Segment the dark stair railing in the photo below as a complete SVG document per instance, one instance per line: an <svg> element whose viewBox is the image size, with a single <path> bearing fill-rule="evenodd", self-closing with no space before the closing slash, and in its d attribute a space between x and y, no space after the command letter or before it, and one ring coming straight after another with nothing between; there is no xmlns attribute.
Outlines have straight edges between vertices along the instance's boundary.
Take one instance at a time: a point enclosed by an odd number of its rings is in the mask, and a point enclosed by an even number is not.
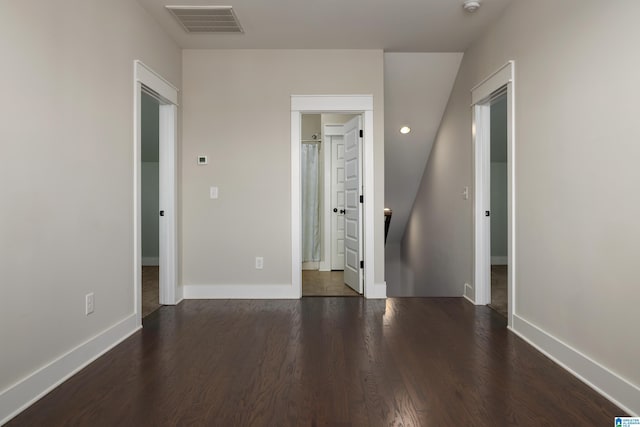
<svg viewBox="0 0 640 427"><path fill-rule="evenodd" d="M388 208L386 208L384 209L385 221L385 245L386 243L387 237L389 229L390 223L392 216L392 210Z"/></svg>

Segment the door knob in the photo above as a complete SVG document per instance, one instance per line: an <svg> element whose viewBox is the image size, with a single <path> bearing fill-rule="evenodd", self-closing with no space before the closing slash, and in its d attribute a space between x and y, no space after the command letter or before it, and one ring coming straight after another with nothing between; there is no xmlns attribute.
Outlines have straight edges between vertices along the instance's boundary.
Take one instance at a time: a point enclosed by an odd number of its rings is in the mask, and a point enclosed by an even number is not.
<svg viewBox="0 0 640 427"><path fill-rule="evenodd" d="M162 210L159 212L160 216L164 216L164 210Z"/></svg>
<svg viewBox="0 0 640 427"><path fill-rule="evenodd" d="M336 209L335 207L333 210L334 213L337 213L338 211L337 207Z"/></svg>

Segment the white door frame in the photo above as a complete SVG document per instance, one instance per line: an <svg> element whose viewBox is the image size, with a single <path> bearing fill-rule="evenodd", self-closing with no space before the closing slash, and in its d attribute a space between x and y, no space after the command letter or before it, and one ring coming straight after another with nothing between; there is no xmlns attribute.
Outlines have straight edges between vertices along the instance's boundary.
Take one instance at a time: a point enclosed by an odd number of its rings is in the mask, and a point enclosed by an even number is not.
<svg viewBox="0 0 640 427"><path fill-rule="evenodd" d="M490 103L492 93L506 86L507 106L507 192L508 214L508 287L507 291L508 309L508 326L512 328L515 309L515 261L516 251L515 214L516 210L515 187L515 93L514 87L515 65L513 60L508 63L482 81L471 90L472 96L473 124L472 122L474 170L474 209L473 216L474 238L474 295L464 295L478 305L485 305L491 303L491 281L490 218L485 216L485 211L490 211L490 177Z"/></svg>
<svg viewBox="0 0 640 427"><path fill-rule="evenodd" d="M160 246L159 262L160 266L160 303L164 305L175 305L183 298L178 287L177 272L177 123L178 90L153 70L137 59L134 63L134 162L133 166L134 188L134 231L133 235L134 257L134 307L138 325L142 325L141 246L141 100L143 91L159 101L159 146L160 168L159 176L160 198L160 210L164 211L164 216L160 220L159 232Z"/></svg>
<svg viewBox="0 0 640 427"><path fill-rule="evenodd" d="M374 273L375 269L374 242L374 196L373 119L373 95L291 95L291 218L292 254L292 284L293 292L298 299L302 297L301 249L302 245L301 214L301 161L300 157L301 123L302 114L340 113L351 114L361 114L363 119L363 169L364 173L363 182L363 193L364 201L363 205L364 257L364 297L375 297Z"/></svg>

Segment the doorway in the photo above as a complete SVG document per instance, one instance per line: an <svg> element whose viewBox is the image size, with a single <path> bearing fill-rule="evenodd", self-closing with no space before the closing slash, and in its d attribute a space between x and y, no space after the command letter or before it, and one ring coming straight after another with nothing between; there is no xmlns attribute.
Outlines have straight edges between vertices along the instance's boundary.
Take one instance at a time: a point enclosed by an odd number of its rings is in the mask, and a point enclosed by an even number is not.
<svg viewBox="0 0 640 427"><path fill-rule="evenodd" d="M345 262L351 262L357 269L361 282L361 294L368 298L380 297L380 287L376 287L374 281L375 262L374 255L374 208L373 137L373 97L369 95L291 95L291 155L292 163L291 188L292 284L292 291L297 297L302 297L302 273L301 269L303 256L302 237L301 143L302 137L302 114L355 114L361 117L360 129L355 131L357 138L362 169L351 167L356 164L345 157L345 235L354 236L357 229L361 230L356 246L345 250ZM359 185L355 188L349 188L346 183L350 172L358 173ZM350 215L355 215L358 210L361 212L358 225ZM350 214L349 204L358 205L359 209ZM352 254L350 259L348 253Z"/></svg>
<svg viewBox="0 0 640 427"><path fill-rule="evenodd" d="M490 210L490 249L491 253L490 282L491 297L489 306L506 318L508 305L507 295L508 259L508 228L507 224L508 216L507 191L507 101L505 93L498 93L498 97L492 97L490 104L490 171L489 176L490 182L489 186Z"/></svg>
<svg viewBox="0 0 640 427"><path fill-rule="evenodd" d="M512 326L515 309L515 191L514 76L514 62L510 61L472 89L474 174L474 285L471 292L465 286L465 296L477 305L488 305L506 317L508 326Z"/></svg>
<svg viewBox="0 0 640 427"><path fill-rule="evenodd" d="M142 263L142 317L145 317L160 307L159 286L159 208L159 114L160 102L143 91L141 101L141 241Z"/></svg>
<svg viewBox="0 0 640 427"><path fill-rule="evenodd" d="M301 141L302 257L302 296L360 296L364 290L360 264L362 257L361 239L362 212L360 204L362 167L362 152L360 132L362 125L362 115L314 113L301 115ZM348 197L352 193L350 207Z"/></svg>
<svg viewBox="0 0 640 427"><path fill-rule="evenodd" d="M134 201L134 231L133 235L134 257L134 305L138 325L142 326L142 316L152 311L153 307L143 305L143 277L144 267L156 267L156 271L148 268L144 278L152 285L146 288L151 292L145 292L147 299L158 305L174 305L182 300L181 289L177 285L177 166L177 89L140 61L134 61L134 181L133 185ZM155 160L155 128L157 128L157 166ZM157 272L157 297L154 293L154 272ZM157 260L153 249L157 229ZM149 137L147 146L143 147L144 133ZM153 236L144 243L147 236Z"/></svg>

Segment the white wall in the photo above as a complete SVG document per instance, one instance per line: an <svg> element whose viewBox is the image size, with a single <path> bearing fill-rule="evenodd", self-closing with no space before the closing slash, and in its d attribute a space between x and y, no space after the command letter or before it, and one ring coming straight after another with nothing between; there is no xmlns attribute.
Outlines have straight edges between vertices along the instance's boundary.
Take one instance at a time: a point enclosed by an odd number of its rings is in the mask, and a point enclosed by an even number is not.
<svg viewBox="0 0 640 427"><path fill-rule="evenodd" d="M312 134L318 134L318 139L321 139L322 128L321 124L322 114L303 114L301 121L301 136L303 140L312 140Z"/></svg>
<svg viewBox="0 0 640 427"><path fill-rule="evenodd" d="M381 214L376 219L376 283L384 282L383 225L384 152L383 135L383 71L382 52L373 50L333 51L315 50L184 50L183 55L183 153L182 174L182 281L183 285L291 284L291 196L290 192L291 156L290 150L291 94L373 94L375 114L375 210ZM220 199L215 202L207 198L209 185L220 185ZM197 167L194 160L198 154L209 154L209 166ZM264 270L254 270L254 256L264 256Z"/></svg>
<svg viewBox="0 0 640 427"><path fill-rule="evenodd" d="M61 0L53 2L24 0L3 2L0 17L0 48L3 64L0 71L5 101L0 108L0 201L0 265L3 303L0 312L0 421L17 408L5 398L11 394L7 389L77 346L124 320L130 319L133 312L133 60L139 58L179 87L181 81L180 50L135 1ZM85 317L85 294L95 292L95 313Z"/></svg>
<svg viewBox="0 0 640 427"><path fill-rule="evenodd" d="M462 296L464 282L472 283L472 200L464 201L460 195L464 185L472 185L470 89L509 60L515 60L516 180L516 329L591 382L636 413L640 412L640 377L637 302L640 298L637 263L638 255L640 203L635 195L640 177L640 130L638 126L640 87L637 83L640 58L636 53L640 30L637 24L640 3L633 1L542 0L534 2L513 1L493 28L466 52L421 185L403 243L408 264L417 284L423 284L421 294Z"/></svg>

